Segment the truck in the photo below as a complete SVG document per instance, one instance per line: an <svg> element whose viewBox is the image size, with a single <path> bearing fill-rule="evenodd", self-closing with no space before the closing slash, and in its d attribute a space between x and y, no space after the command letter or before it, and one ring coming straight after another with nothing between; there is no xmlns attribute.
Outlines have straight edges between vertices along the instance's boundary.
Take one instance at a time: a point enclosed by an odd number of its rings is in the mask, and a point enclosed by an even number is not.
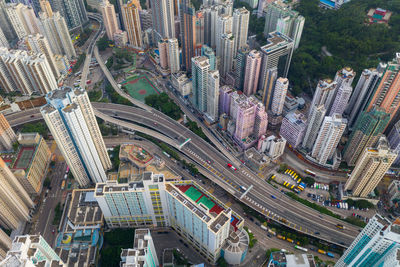
<svg viewBox="0 0 400 267"><path fill-rule="evenodd" d="M329 257L334 258L335 257L331 252L327 252L326 255Z"/></svg>
<svg viewBox="0 0 400 267"><path fill-rule="evenodd" d="M326 251L320 249L319 248L317 252L321 254L326 255Z"/></svg>
<svg viewBox="0 0 400 267"><path fill-rule="evenodd" d="M288 238L287 237L286 241L292 243L294 242L292 239Z"/></svg>
<svg viewBox="0 0 400 267"><path fill-rule="evenodd" d="M279 239L285 240L285 237L278 234L277 237Z"/></svg>

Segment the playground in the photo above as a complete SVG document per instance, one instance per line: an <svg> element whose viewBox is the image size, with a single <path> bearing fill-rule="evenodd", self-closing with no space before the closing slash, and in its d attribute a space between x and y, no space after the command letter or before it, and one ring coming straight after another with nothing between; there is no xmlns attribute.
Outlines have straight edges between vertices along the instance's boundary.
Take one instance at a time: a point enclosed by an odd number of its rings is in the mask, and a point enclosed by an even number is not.
<svg viewBox="0 0 400 267"><path fill-rule="evenodd" d="M128 94L134 98L142 102L144 102L145 97L146 97L153 94L159 94L159 92L147 76L148 75L140 75L136 74L131 76L125 81L120 84L125 87Z"/></svg>
<svg viewBox="0 0 400 267"><path fill-rule="evenodd" d="M22 147L19 152L16 160L13 167L16 169L22 169L26 170L28 168L33 156L35 151L35 147Z"/></svg>

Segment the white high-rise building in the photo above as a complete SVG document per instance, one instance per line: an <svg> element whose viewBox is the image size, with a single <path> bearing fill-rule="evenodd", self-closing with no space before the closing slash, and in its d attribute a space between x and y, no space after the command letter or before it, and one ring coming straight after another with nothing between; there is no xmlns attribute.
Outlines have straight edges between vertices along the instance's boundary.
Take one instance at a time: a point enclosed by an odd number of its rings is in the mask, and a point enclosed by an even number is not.
<svg viewBox="0 0 400 267"><path fill-rule="evenodd" d="M235 58L238 50L246 46L248 34L248 29L250 16L250 12L245 8L243 7L241 8L235 9L233 13L233 18L232 33L235 38L234 53Z"/></svg>
<svg viewBox="0 0 400 267"><path fill-rule="evenodd" d="M365 266L372 267L389 267L400 266L399 254L400 252L400 222L399 217L392 223L388 220L377 213L375 216L371 218L367 224L340 258L335 265L335 267Z"/></svg>
<svg viewBox="0 0 400 267"><path fill-rule="evenodd" d="M339 114L335 114L331 117L327 116L325 117L312 151L312 157L317 160L318 163L322 165L326 164L327 161L333 158L338 144L347 125L347 120L343 118Z"/></svg>
<svg viewBox="0 0 400 267"><path fill-rule="evenodd" d="M9 44L5 36L3 31L0 26L0 47L4 47L9 48Z"/></svg>
<svg viewBox="0 0 400 267"><path fill-rule="evenodd" d="M311 150L314 145L316 139L319 132L320 127L324 119L326 112L325 106L322 104L318 106L311 106L310 109L310 113L307 122L307 129L302 143L302 147L308 150Z"/></svg>
<svg viewBox="0 0 400 267"><path fill-rule="evenodd" d="M169 64L170 72L171 74L176 73L180 71L180 67L179 50L179 44L177 39L175 38L170 38L172 39L168 39L168 48Z"/></svg>
<svg viewBox="0 0 400 267"><path fill-rule="evenodd" d="M319 106L322 104L324 105L326 110L328 110L331 106L332 105L335 98L336 93L337 83L330 79L323 79L325 80L320 80L318 84L312 101L311 106ZM310 116L311 111L311 109L309 114Z"/></svg>
<svg viewBox="0 0 400 267"><path fill-rule="evenodd" d="M44 54L38 54L21 50L9 50L6 48L0 48L0 86L7 92L19 91L25 95L30 95L34 92L38 94L45 94L57 88L57 81Z"/></svg>
<svg viewBox="0 0 400 267"><path fill-rule="evenodd" d="M289 84L289 82L287 78L283 78L281 77L276 80L276 83L273 98L272 100L271 109L272 114L276 116L280 116L282 113Z"/></svg>
<svg viewBox="0 0 400 267"><path fill-rule="evenodd" d="M84 89L76 88L62 87L46 95L47 104L41 108L41 112L47 125L51 132L63 156L70 167L75 179L79 182L80 186L85 187L91 183L102 182L107 180L105 170L111 169L111 163L98 125L88 95Z"/></svg>
<svg viewBox="0 0 400 267"><path fill-rule="evenodd" d="M36 53L40 53L44 54L54 75L55 78L59 78L60 74L55 61L54 55L47 40L47 38L40 34L35 34L37 35L28 35L25 39L26 44L29 51L32 51Z"/></svg>
<svg viewBox="0 0 400 267"><path fill-rule="evenodd" d="M100 5L100 9L102 14L103 22L105 26L108 39L113 41L114 35L119 29L119 28L115 11L114 6L108 0L104 0Z"/></svg>
<svg viewBox="0 0 400 267"><path fill-rule="evenodd" d="M233 20L232 16L226 14L222 14L217 17L217 21L215 42L216 50L216 56L220 57L221 59L223 56L223 43L222 39L224 34L232 33ZM232 46L233 50L234 46Z"/></svg>
<svg viewBox="0 0 400 267"><path fill-rule="evenodd" d="M54 54L66 55L68 59L72 59L72 58L76 57L76 53L70 37L68 29L65 21L58 11L51 14L53 16L49 16L44 12L40 13L39 27L40 31L47 39Z"/></svg>
<svg viewBox="0 0 400 267"><path fill-rule="evenodd" d="M209 70L210 66L208 57L203 56L193 57L192 60L192 102L195 107L201 112L206 112L207 110L208 75Z"/></svg>
<svg viewBox="0 0 400 267"><path fill-rule="evenodd" d="M345 185L344 189L352 191L353 196L362 197L366 197L373 191L397 157L397 153L391 149L385 136L382 136L379 140L376 148L372 147L366 148L360 156L356 162L355 167Z"/></svg>
<svg viewBox="0 0 400 267"><path fill-rule="evenodd" d="M11 3L6 5L6 12L11 23L12 24L8 26L12 26L19 39L25 37L26 35L38 33L39 29L37 23L37 19L35 15L34 10L30 7L20 3Z"/></svg>
<svg viewBox="0 0 400 267"><path fill-rule="evenodd" d="M234 47L235 41L235 37L231 34L233 33L230 33L222 35L221 44L221 48L222 52L221 57L220 71L221 75L225 78L227 74L231 71L233 66Z"/></svg>
<svg viewBox="0 0 400 267"><path fill-rule="evenodd" d="M332 105L332 107L330 111L329 116L332 116L334 113L342 115L345 110L347 107L348 102L352 93L353 89L351 86L345 85L343 85L338 88L337 92L336 97Z"/></svg>
<svg viewBox="0 0 400 267"><path fill-rule="evenodd" d="M174 11L174 0L150 0L151 8L152 6L152 11L153 27L157 34L159 39L164 38L176 38L175 34Z"/></svg>
<svg viewBox="0 0 400 267"><path fill-rule="evenodd" d="M219 71L217 70L211 70L213 71L209 71L208 80L207 104L207 112L206 112L210 120L214 122L218 120L218 115L219 115L218 111L219 97L219 88L220 82Z"/></svg>

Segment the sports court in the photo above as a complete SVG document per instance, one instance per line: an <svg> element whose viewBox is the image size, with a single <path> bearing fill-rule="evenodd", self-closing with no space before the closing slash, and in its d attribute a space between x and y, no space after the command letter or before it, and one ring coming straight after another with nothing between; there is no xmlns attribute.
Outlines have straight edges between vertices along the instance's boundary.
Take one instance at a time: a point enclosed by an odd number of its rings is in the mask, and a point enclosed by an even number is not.
<svg viewBox="0 0 400 267"><path fill-rule="evenodd" d="M134 98L144 103L144 99L148 96L154 94L159 94L159 92L146 75L134 75L130 77L127 80L121 84L126 87L128 94Z"/></svg>
<svg viewBox="0 0 400 267"><path fill-rule="evenodd" d="M15 169L22 169L26 170L28 168L33 156L35 151L35 147L23 147L20 149L13 167Z"/></svg>

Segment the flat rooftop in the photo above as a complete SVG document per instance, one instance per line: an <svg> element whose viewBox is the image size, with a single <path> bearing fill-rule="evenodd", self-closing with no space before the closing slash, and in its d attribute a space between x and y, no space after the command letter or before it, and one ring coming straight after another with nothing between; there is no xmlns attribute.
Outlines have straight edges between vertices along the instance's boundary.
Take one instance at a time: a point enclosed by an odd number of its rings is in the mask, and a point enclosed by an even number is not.
<svg viewBox="0 0 400 267"><path fill-rule="evenodd" d="M264 53L268 54L273 53L273 52L286 46L293 46L293 40L287 36L279 32L276 31L274 32L269 33L267 40L267 44L261 47L261 49Z"/></svg>
<svg viewBox="0 0 400 267"><path fill-rule="evenodd" d="M122 160L128 160L139 168L144 168L149 165L152 161L153 160L153 156L143 148L142 147L131 144L122 144L120 148L119 158Z"/></svg>

